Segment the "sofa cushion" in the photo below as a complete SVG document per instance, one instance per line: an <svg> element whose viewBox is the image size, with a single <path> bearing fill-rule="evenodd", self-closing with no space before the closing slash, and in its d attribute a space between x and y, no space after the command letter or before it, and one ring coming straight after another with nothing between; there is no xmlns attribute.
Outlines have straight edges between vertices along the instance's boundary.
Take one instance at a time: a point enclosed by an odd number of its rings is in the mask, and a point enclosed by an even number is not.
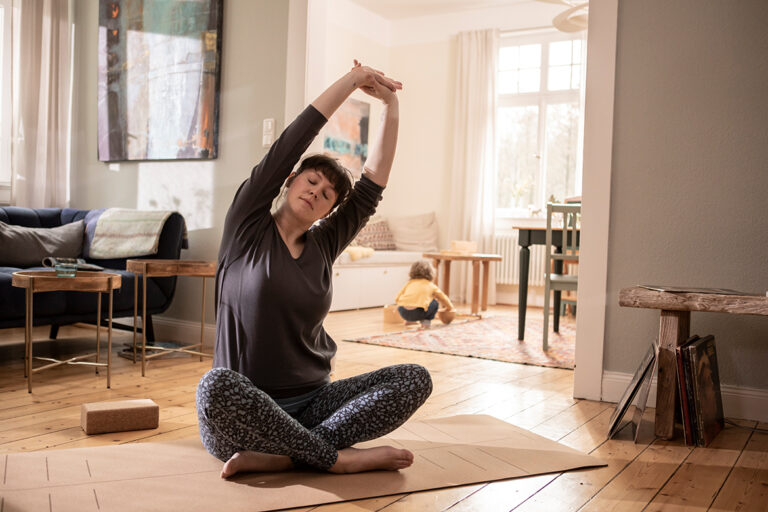
<svg viewBox="0 0 768 512"><path fill-rule="evenodd" d="M0 221L0 264L11 266L26 267L40 265L44 257L51 256L76 258L81 254L83 242L84 225L82 220L52 228L35 228L8 224Z"/></svg>
<svg viewBox="0 0 768 512"><path fill-rule="evenodd" d="M368 247L377 250L393 250L396 248L394 239L386 220L382 219L371 219L361 230L353 241L353 245L358 245L364 247Z"/></svg>
<svg viewBox="0 0 768 512"><path fill-rule="evenodd" d="M389 226L392 232L397 250L408 251L417 251L430 252L438 250L438 230L436 217L434 211L426 214L388 218Z"/></svg>

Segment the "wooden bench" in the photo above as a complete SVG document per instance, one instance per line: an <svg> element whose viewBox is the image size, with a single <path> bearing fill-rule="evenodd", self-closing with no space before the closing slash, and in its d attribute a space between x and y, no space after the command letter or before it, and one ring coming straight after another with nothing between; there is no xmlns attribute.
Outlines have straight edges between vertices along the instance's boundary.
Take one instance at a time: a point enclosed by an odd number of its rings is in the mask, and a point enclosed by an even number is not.
<svg viewBox="0 0 768 512"><path fill-rule="evenodd" d="M651 290L641 287L632 287L620 290L619 301L620 306L653 309L660 309L659 343L660 347L657 383L657 393L655 417L655 434L661 438L670 439L674 436L674 419L677 400L676 371L676 347L686 341L690 335L690 311L711 312L768 316L768 297L745 295L730 295L711 293L699 293L663 292Z"/></svg>

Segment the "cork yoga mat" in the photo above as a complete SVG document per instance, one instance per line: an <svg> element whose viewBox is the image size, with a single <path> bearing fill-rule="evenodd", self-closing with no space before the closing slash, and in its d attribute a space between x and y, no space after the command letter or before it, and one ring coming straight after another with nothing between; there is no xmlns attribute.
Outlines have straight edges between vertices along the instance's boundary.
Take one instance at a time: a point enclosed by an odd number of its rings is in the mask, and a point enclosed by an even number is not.
<svg viewBox="0 0 768 512"><path fill-rule="evenodd" d="M384 438L356 445L361 448L385 444L407 448L415 453L415 461L411 467L398 472L380 471L346 475L337 475L321 472L250 473L223 480L219 476L222 463L207 453L198 440L163 443L145 443L0 455L0 509L4 512L35 510L66 511L205 511L225 509L229 512L274 510L403 493L604 465L600 460L492 417L483 415L464 415L423 421L411 421Z"/></svg>

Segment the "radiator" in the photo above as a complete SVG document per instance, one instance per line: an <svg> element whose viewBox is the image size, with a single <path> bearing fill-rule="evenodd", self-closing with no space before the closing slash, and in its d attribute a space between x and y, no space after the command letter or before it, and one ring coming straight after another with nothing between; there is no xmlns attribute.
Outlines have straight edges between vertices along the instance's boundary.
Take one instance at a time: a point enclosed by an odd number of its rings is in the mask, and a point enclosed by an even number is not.
<svg viewBox="0 0 768 512"><path fill-rule="evenodd" d="M519 269L520 259L519 255L520 247L518 244L518 235L516 231L514 234L497 236L495 240L495 253L502 255L502 261L496 264L496 284L519 285ZM529 279L528 282L529 286L544 286L545 282L545 276L546 253L544 245L530 245Z"/></svg>

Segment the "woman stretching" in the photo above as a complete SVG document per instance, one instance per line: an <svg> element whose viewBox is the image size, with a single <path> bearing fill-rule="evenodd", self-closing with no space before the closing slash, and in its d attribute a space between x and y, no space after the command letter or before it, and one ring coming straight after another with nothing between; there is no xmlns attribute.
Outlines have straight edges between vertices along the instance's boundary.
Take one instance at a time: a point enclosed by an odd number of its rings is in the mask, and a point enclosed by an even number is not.
<svg viewBox="0 0 768 512"><path fill-rule="evenodd" d="M419 365L395 365L351 378L330 382L330 363L337 346L322 326L331 304L332 263L373 214L387 182L395 152L399 116L396 90L403 87L400 83L355 61L354 67L319 96L284 131L236 193L225 222L216 275L217 337L213 369L203 376L197 390L197 407L202 443L210 453L225 462L221 475L225 478L244 471L279 471L299 467L311 467L336 473L350 473L377 469L396 470L408 467L414 461L412 452L387 446L367 449L350 448L357 443L383 436L403 424L429 396L433 387L428 371ZM357 88L382 101L384 108L380 131L364 167L362 178L352 187L350 173L335 160L321 155L305 158L295 172L290 171L333 112ZM284 200L273 214L269 208L285 182Z"/></svg>

